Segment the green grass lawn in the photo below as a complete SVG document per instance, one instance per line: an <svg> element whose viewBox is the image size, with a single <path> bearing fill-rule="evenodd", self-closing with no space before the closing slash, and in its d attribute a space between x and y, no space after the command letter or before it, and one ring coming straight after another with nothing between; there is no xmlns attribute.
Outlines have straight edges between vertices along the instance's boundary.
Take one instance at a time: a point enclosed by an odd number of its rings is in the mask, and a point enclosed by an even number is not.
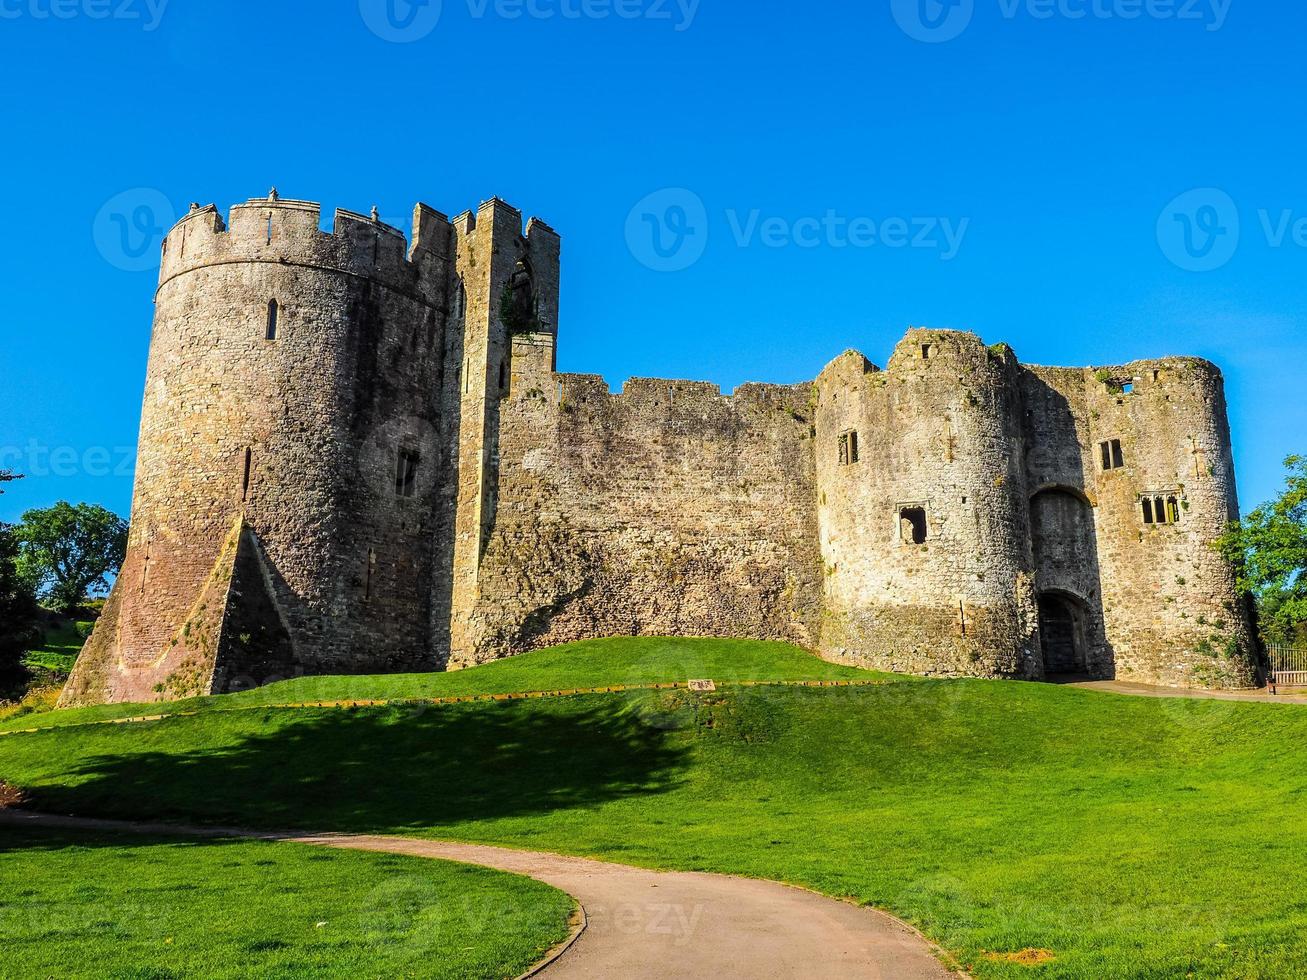
<svg viewBox="0 0 1307 980"><path fill-rule="evenodd" d="M886 908L914 923L982 977L1287 977L1307 974L1307 712L1298 706L1127 697L1031 683L935 680L852 688L731 688L714 695L644 692L440 706L214 712L141 725L83 727L0 738L0 777L29 791L34 807L96 815L415 834L592 855L647 866L736 873L789 881ZM583 645L416 684L477 683L478 671L520 671L533 687L565 687L590 674L589 656L607 657L610 683L636 677L645 647L628 641L624 651ZM806 663L799 652L769 646L750 669L783 675ZM708 640L690 676L714 676L723 647ZM1054 959L1034 969L1001 958L1025 950L1046 950Z"/></svg>
<svg viewBox="0 0 1307 980"><path fill-rule="evenodd" d="M74 831L0 827L0 974L6 977L218 978L227 977L516 977L566 936L573 903L565 894L532 880L444 861L332 850L296 844L153 838Z"/></svg>
<svg viewBox="0 0 1307 980"><path fill-rule="evenodd" d="M0 731L69 724L166 712L182 712L211 707L229 708L325 701L436 698L658 683L707 678L725 684L739 681L869 679L903 679L850 667L832 664L787 644L737 639L694 640L650 638L612 638L575 643L487 664L473 669L443 673L310 677L285 681L238 694L149 705L107 705L35 715L0 722Z"/></svg>
<svg viewBox="0 0 1307 980"><path fill-rule="evenodd" d="M93 624L88 621L77 621L60 617L55 624L45 630L43 643L39 648L28 652L24 657L24 662L27 666L45 670L59 674L69 674L85 640L80 630L89 628Z"/></svg>

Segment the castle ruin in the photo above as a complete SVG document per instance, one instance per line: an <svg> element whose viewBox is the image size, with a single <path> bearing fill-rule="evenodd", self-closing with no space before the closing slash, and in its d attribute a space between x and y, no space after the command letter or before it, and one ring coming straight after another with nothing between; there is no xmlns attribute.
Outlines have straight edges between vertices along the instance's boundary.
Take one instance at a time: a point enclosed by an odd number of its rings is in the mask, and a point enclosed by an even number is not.
<svg viewBox="0 0 1307 980"><path fill-rule="evenodd" d="M1212 363L1182 356L1095 369L1034 368L964 332L912 329L881 370L852 350L833 360L811 384L744 384L728 397L711 383L636 379L615 395L599 376L556 373L560 236L496 198L452 220L419 205L410 238L376 218L337 210L332 233L321 231L319 205L271 196L233 207L227 222L214 206L194 207L165 238L146 382L128 557L60 704L171 699L234 690L296 675L454 669L569 640L610 635L733 636L790 641L845 663L925 674L1038 679L1062 673L1196 687L1248 687L1256 673L1248 609L1235 590L1233 570L1210 546L1238 512L1222 375Z"/></svg>

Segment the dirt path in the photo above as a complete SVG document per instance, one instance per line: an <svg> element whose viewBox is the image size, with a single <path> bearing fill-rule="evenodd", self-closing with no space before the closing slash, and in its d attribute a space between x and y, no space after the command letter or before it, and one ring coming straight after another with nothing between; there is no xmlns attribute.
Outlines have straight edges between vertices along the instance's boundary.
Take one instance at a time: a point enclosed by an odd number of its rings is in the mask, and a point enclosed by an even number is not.
<svg viewBox="0 0 1307 980"><path fill-rule="evenodd" d="M571 894L584 908L585 924L569 946L538 972L545 978L712 978L882 978L886 980L942 980L959 976L941 964L932 946L914 930L888 915L773 882L696 873L663 873L574 857L411 838L331 834L278 834L58 817L0 809L0 825L6 823L161 835L234 836L443 859L485 866L534 878Z"/></svg>

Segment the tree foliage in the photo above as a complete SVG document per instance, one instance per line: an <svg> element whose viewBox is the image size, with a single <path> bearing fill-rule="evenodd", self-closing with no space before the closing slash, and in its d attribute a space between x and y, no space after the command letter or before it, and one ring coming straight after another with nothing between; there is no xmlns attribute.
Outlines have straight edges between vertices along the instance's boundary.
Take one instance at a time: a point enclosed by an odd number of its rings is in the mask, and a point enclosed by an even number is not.
<svg viewBox="0 0 1307 980"><path fill-rule="evenodd" d="M126 522L103 507L83 503L75 506L62 501L50 508L32 510L25 513L17 533L20 547L19 570L35 593L64 614L71 614L92 594L108 590L107 576L118 571L125 557L128 527Z"/></svg>
<svg viewBox="0 0 1307 980"><path fill-rule="evenodd" d="M1276 499L1257 508L1244 519L1236 523L1218 543L1219 550L1239 567L1239 587L1257 597L1263 633L1268 641L1285 643L1307 640L1307 457L1291 456L1285 462L1288 475L1285 489Z"/></svg>
<svg viewBox="0 0 1307 980"><path fill-rule="evenodd" d="M0 680L7 681L10 676L20 671L22 655L38 643L40 635L37 625L37 608L35 600L22 581L17 569L18 545L14 527L0 521ZM21 478L10 471L0 469L0 485Z"/></svg>

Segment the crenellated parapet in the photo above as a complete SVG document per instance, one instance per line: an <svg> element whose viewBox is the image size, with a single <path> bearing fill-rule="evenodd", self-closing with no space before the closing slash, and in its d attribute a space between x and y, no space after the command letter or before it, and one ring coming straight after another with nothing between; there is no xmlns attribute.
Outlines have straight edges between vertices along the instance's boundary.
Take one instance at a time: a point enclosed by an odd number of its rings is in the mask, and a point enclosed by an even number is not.
<svg viewBox="0 0 1307 980"><path fill-rule="evenodd" d="M215 206L195 207L173 227L163 242L160 286L193 270L234 263L264 263L340 272L366 279L411 296L434 302L443 286L452 250L453 227L444 215L422 204L415 209L411 243L402 231L378 219L342 209L336 210L331 232L321 230L321 207L313 202L283 199L275 195L233 206L225 222Z"/></svg>

